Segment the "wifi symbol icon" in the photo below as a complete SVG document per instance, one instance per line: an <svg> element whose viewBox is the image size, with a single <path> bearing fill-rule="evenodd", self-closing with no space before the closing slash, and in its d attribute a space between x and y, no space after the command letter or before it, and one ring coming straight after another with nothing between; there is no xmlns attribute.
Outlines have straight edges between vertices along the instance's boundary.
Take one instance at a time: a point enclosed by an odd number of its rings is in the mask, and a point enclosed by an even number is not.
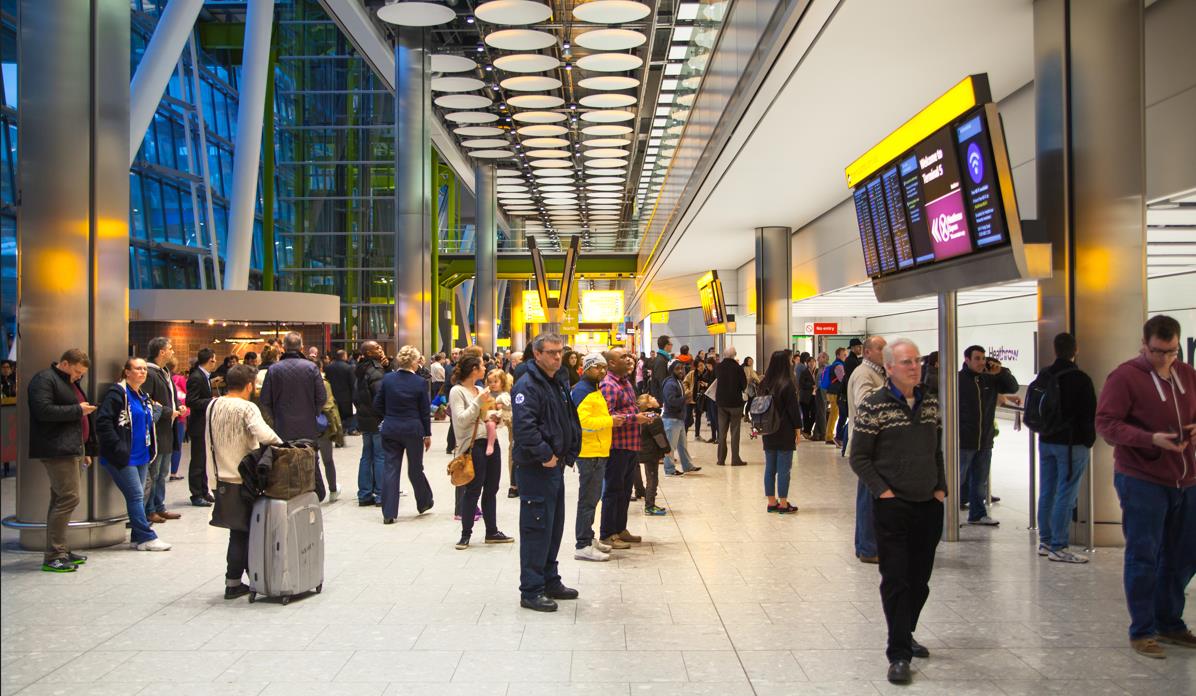
<svg viewBox="0 0 1196 696"><path fill-rule="evenodd" d="M984 172L984 165L979 146L975 142L968 145L966 161L971 180L978 185L982 180Z"/></svg>

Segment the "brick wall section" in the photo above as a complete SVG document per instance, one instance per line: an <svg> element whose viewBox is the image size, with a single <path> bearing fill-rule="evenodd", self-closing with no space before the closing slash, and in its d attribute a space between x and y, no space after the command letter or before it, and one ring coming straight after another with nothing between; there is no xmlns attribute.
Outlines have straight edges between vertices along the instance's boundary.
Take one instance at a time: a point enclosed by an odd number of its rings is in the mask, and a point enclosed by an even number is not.
<svg viewBox="0 0 1196 696"><path fill-rule="evenodd" d="M148 342L158 336L165 336L171 339L179 367L189 367L200 349L207 347L215 351L219 363L228 355L234 353L241 356L250 351L261 353L265 337L260 332L274 329L273 325L259 324L222 326L219 322L215 324L170 322L135 322L130 322L129 333L130 350L134 355L145 356ZM315 345L321 349L322 354L326 348L324 325L302 325L286 327L300 332L303 336L305 346ZM246 343L238 342L228 343L226 339L240 337L261 337L255 341Z"/></svg>

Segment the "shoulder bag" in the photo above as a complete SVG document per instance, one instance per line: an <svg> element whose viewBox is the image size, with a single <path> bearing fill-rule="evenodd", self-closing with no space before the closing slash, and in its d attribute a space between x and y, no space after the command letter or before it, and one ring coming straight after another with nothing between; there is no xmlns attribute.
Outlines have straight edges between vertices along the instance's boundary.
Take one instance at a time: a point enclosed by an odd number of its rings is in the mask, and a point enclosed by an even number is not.
<svg viewBox="0 0 1196 696"><path fill-rule="evenodd" d="M469 484L474 478L475 474L472 459L471 449L476 438L481 414L479 414L479 419L475 419L473 434L466 443L462 443L462 451L449 462L446 473L450 476L451 483L455 486L463 486Z"/></svg>

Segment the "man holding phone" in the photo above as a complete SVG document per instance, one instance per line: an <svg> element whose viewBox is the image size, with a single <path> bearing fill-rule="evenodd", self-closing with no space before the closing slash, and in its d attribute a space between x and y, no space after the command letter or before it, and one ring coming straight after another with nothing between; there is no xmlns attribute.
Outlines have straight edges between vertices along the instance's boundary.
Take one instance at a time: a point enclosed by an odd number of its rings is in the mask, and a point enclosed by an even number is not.
<svg viewBox="0 0 1196 696"><path fill-rule="evenodd" d="M1158 314L1144 323L1141 355L1118 366L1108 377L1099 397L1096 416L1096 432L1114 447L1114 482L1122 510L1122 523L1125 540L1124 580L1126 600L1131 618L1129 633L1131 647L1141 655L1158 659L1167 657L1160 642L1196 650L1196 638L1184 623L1185 589L1196 572L1196 370L1178 360L1181 329L1175 318Z"/></svg>

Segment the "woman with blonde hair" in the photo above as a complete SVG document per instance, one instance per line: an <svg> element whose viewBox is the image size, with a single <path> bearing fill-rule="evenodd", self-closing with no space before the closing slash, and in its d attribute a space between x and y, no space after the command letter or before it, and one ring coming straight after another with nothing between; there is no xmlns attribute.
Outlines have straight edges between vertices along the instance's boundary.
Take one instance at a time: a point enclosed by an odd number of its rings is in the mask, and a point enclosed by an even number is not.
<svg viewBox="0 0 1196 696"><path fill-rule="evenodd" d="M423 454L431 447L431 431L430 402L426 381L415 373L422 357L418 349L408 345L401 348L394 361L395 371L385 375L374 400L374 410L382 418L381 431L386 460L382 490L382 510L384 524L393 524L397 517L399 501L399 481L404 455L408 460L408 479L412 485L419 515L433 508L433 494L423 470Z"/></svg>

